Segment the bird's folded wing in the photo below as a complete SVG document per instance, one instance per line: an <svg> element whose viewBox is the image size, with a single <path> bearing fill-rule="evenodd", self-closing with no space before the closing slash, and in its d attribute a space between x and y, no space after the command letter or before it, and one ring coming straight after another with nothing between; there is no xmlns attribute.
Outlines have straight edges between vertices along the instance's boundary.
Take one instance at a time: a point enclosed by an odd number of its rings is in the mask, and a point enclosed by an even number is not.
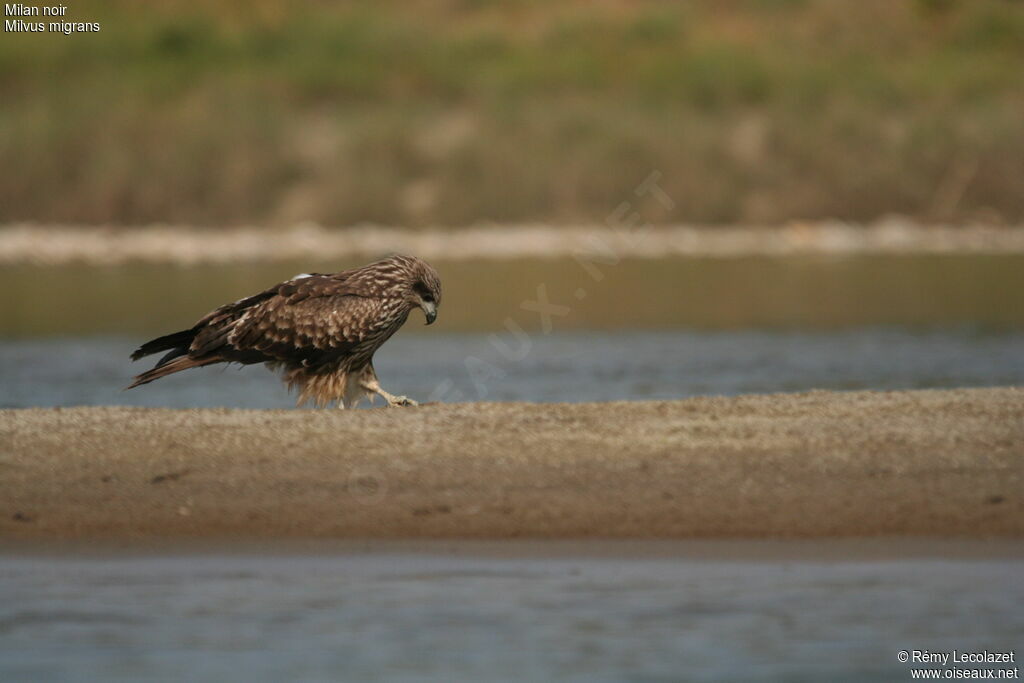
<svg viewBox="0 0 1024 683"><path fill-rule="evenodd" d="M379 299L361 296L339 281L329 277L315 276L282 283L259 294L222 307L207 316L197 324L198 332L188 353L195 358L226 349L237 352L259 352L273 359L290 360L305 360L322 356L324 352L343 353L373 333L381 304Z"/></svg>
<svg viewBox="0 0 1024 683"><path fill-rule="evenodd" d="M350 295L341 295L303 299L294 303L282 297L272 298L252 308L235 323L226 340L235 348L241 350L255 350L276 358L286 359L326 351L337 353L346 351L364 340L374 332L379 315L381 304L380 300Z"/></svg>

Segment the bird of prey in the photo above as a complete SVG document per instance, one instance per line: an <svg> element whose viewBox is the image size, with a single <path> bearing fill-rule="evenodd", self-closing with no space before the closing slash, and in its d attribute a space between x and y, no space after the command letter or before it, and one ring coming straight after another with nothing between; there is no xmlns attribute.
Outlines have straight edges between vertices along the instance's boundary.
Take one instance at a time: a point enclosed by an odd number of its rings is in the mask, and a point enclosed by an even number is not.
<svg viewBox="0 0 1024 683"><path fill-rule="evenodd" d="M428 325L435 321L441 297L440 279L435 269L419 258L396 255L362 267L332 274L303 274L257 294L217 308L199 320L193 327L148 341L131 354L132 361L159 352L167 352L152 369L135 377L129 389L186 369L220 363L265 364L273 370L280 370L289 388L299 389L298 405L311 401L319 408L336 401L341 408L355 407L364 396L380 395L389 406L417 405L408 397L392 395L381 388L372 363L374 354L405 322L413 308L421 308Z"/></svg>

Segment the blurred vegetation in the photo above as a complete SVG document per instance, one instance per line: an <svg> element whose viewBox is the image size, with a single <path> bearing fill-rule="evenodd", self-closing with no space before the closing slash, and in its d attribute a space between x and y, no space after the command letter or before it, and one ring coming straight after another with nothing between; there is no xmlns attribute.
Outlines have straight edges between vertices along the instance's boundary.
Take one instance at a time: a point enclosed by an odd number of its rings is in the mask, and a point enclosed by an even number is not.
<svg viewBox="0 0 1024 683"><path fill-rule="evenodd" d="M675 222L775 222L798 218L869 220L893 212L936 221L1020 222L1024 217L1024 5L1020 0L704 0L685 3L617 0L560 2L463 0L400 3L242 0L140 2L89 0L71 5L69 20L102 22L102 32L72 36L5 33L0 41L0 221L229 224L316 221L333 226L361 222L458 225L481 221L602 221L655 168L678 209L650 217Z"/></svg>

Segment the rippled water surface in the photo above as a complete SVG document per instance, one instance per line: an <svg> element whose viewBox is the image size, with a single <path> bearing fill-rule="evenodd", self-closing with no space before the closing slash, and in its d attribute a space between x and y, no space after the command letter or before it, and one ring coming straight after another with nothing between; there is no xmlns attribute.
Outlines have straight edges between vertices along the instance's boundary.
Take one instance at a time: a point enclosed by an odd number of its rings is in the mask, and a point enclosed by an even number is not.
<svg viewBox="0 0 1024 683"><path fill-rule="evenodd" d="M1024 640L1024 590L1020 560L913 559L877 561L731 560L672 557L576 557L557 553L552 558L360 552L341 556L179 556L131 558L0 558L0 680L424 680L735 681L909 680L909 666L896 660L899 649L1017 649Z"/></svg>
<svg viewBox="0 0 1024 683"><path fill-rule="evenodd" d="M1024 384L1024 332L982 333L962 329L926 332L884 329L833 332L680 332L612 333L608 332L534 333L522 338L499 333L499 345L487 334L399 334L382 348L375 363L385 388L423 400L593 401L679 398L696 395L801 391L813 389L896 389ZM132 364L126 356L144 337L0 340L0 375L4 388L0 403L5 407L123 404L176 407L207 407L286 408L295 403L281 382L261 366L220 366L189 370L128 392L121 391L132 375L150 367L149 359Z"/></svg>

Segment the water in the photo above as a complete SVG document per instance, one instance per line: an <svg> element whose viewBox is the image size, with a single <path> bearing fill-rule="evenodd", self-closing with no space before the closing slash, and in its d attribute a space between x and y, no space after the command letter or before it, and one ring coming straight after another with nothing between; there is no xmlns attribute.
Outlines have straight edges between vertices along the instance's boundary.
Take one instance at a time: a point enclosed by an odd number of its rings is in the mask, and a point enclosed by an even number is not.
<svg viewBox="0 0 1024 683"><path fill-rule="evenodd" d="M845 329L884 326L947 328L968 325L997 329L1024 329L1024 255L943 254L939 255L891 255L630 259L588 270L572 259L435 261L445 287L439 319L430 332L485 332L504 329L509 318L525 330L541 330L542 317L522 305L544 296L566 313L552 318L555 331L682 329L727 330L767 329ZM137 264L109 268L74 265L55 267L0 266L0 337L126 333L153 336L188 327L208 311L303 272L333 272L358 263L285 262L204 265L195 267Z"/></svg>
<svg viewBox="0 0 1024 683"><path fill-rule="evenodd" d="M421 400L488 400L567 401L677 398L696 395L836 389L889 389L1024 384L1024 255L943 254L632 259L585 268L571 258L437 262L446 289L437 324L425 329L419 312L378 354L376 365L385 389ZM12 265L0 269L0 286L12 296L0 297L0 405L5 407L119 404L177 407L285 408L294 405L278 380L262 368L215 367L189 371L127 393L119 390L153 361L130 364L126 356L143 340L188 326L209 309L262 289L299 272L332 271L355 263L227 263L192 267L136 264L108 268L73 265L57 268ZM553 333L543 334L545 320L528 303L538 301L541 289L547 299L563 308L549 319ZM506 345L503 355L492 342L492 333ZM526 341L508 330L525 330Z"/></svg>
<svg viewBox="0 0 1024 683"><path fill-rule="evenodd" d="M1024 384L1024 332L984 333L963 329L922 332L894 329L862 329L833 332L720 332L672 331L633 333L587 332L530 334L527 340L502 333L499 338L514 355L500 353L488 334L398 334L379 351L375 365L385 387L421 400L582 401L670 399L697 395L784 392L818 389L897 389ZM190 407L288 408L295 404L282 383L262 366L221 366L190 370L125 393L121 391L133 375L151 366L150 359L131 364L127 356L144 337L75 337L0 341L0 406L9 407L126 404L147 406Z"/></svg>
<svg viewBox="0 0 1024 683"><path fill-rule="evenodd" d="M632 556L628 545L619 557L575 555L491 557L439 552L376 552L313 556L192 556L61 558L0 558L0 680L171 680L248 681L273 680L734 681L909 680L909 665L896 661L899 649L1012 650L1024 642L1024 591L1020 559L784 560L771 557L756 559Z"/></svg>

